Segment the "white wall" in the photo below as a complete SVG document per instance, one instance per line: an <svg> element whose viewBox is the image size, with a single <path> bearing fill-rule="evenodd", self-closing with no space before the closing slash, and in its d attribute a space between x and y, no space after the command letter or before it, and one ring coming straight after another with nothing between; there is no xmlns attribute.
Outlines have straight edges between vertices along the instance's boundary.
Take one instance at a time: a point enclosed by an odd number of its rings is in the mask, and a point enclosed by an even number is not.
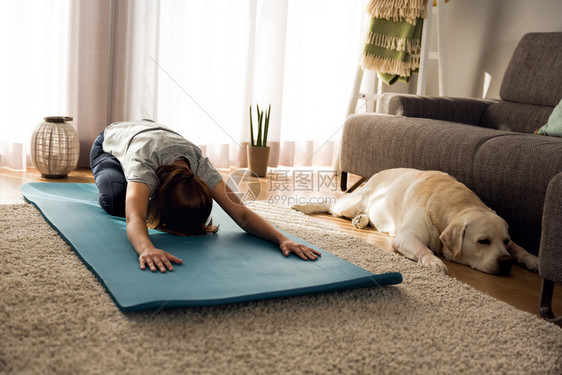
<svg viewBox="0 0 562 375"><path fill-rule="evenodd" d="M465 97L482 97L485 72L491 75L491 79L486 98L499 98L501 81L514 49L523 35L529 32L562 32L562 0L452 0L446 4L446 21L448 96ZM438 95L437 61L431 59L428 73L426 91L428 95ZM409 85L399 84L386 88L386 92L406 92L415 93L417 78L413 78ZM431 50L435 50L436 36L432 33ZM436 23L434 18L432 32L436 30Z"/></svg>

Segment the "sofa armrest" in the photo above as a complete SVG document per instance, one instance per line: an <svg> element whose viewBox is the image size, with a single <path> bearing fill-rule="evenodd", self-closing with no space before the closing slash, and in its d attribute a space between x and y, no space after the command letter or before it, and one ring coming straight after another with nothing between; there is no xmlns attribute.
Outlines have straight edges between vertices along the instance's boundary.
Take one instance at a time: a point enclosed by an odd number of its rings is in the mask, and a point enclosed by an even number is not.
<svg viewBox="0 0 562 375"><path fill-rule="evenodd" d="M539 274L545 279L555 282L562 283L562 245L560 241L562 232L562 171L551 179L548 186L545 198L542 221L542 228L539 255Z"/></svg>
<svg viewBox="0 0 562 375"><path fill-rule="evenodd" d="M479 125L484 111L492 104L498 102L494 100L465 98L425 96L406 94L385 93L381 97L379 103L379 112L394 115L425 118L475 125Z"/></svg>

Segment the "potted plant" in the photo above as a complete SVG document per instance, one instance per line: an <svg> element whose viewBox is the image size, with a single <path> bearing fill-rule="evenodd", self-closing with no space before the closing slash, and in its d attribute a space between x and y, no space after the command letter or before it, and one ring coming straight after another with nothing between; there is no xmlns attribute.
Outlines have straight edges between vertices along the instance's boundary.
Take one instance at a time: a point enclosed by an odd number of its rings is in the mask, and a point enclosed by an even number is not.
<svg viewBox="0 0 562 375"><path fill-rule="evenodd" d="M257 122L257 136L254 140L254 127L252 111L252 106L250 106L250 145L247 146L247 151L249 168L253 173L259 177L266 177L269 158L270 148L267 144L267 140L269 125L271 105L269 105L268 111L260 111L259 106L256 104Z"/></svg>

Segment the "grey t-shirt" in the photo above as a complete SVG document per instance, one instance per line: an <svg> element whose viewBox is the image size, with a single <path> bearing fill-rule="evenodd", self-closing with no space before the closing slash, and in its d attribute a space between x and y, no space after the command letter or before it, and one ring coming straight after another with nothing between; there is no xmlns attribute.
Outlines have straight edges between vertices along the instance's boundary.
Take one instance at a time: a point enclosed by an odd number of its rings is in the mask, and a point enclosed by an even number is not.
<svg viewBox="0 0 562 375"><path fill-rule="evenodd" d="M103 150L117 158L122 166L127 181L141 182L149 186L152 195L159 184L155 171L161 165L171 164L175 161L184 158L188 160L193 173L203 180L211 190L223 179L197 146L190 142L168 127L151 121L145 120L141 121L119 122L109 125L104 132Z"/></svg>

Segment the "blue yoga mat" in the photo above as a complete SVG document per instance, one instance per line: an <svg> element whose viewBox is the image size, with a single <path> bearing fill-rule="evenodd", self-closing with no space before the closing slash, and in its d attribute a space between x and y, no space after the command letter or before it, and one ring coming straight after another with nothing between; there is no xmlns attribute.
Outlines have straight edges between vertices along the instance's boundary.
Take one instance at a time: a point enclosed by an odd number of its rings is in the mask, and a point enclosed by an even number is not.
<svg viewBox="0 0 562 375"><path fill-rule="evenodd" d="M376 275L337 257L291 234L284 232L289 238L321 251L322 255L318 261L304 261L294 255L285 258L275 245L246 233L216 204L212 210L213 224L221 224L217 234L192 237L181 237L153 230L149 231L150 238L155 246L183 259L183 264L174 266L174 271L163 273L140 269L137 254L127 240L125 220L106 214L97 204L97 189L95 184L53 183L30 183L23 186L21 190L26 200L34 204L48 221L74 250L80 258L98 278L120 309L126 311L192 306L208 306L356 288L396 284L402 281L401 273L389 273Z"/></svg>

